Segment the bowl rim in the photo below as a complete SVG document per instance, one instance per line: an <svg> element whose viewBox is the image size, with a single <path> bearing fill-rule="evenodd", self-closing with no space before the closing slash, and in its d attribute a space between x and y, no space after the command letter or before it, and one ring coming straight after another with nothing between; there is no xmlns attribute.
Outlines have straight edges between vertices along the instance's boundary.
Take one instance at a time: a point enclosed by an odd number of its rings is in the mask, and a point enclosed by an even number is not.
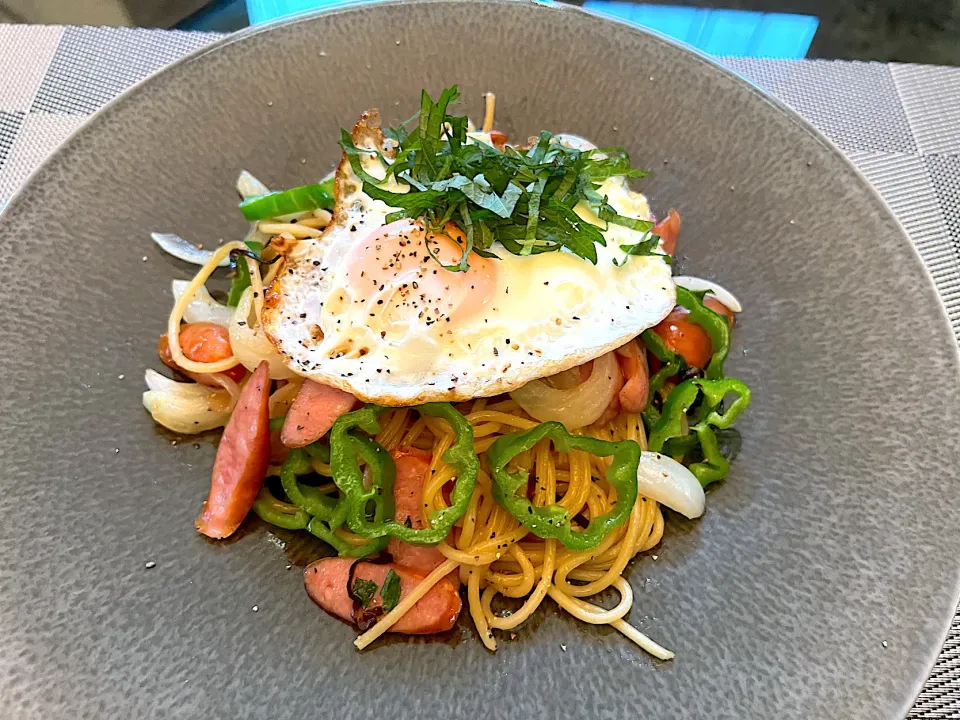
<svg viewBox="0 0 960 720"><path fill-rule="evenodd" d="M949 316L933 277L906 229L891 207L866 176L834 142L795 109L696 47L652 29L584 7L545 0L341 0L324 7L301 11L225 35L158 68L129 86L88 116L56 146L44 160L30 172L17 189L0 208L0 231L10 210L24 202L37 178L58 161L65 150L105 116L148 87L156 78L224 48L252 37L325 16L356 12L369 7L397 7L434 4L451 6L473 4L539 7L545 12L565 13L587 18L592 22L613 24L630 31L652 37L658 42L685 51L700 63L749 91L813 138L859 180L861 188L887 220L892 222L923 272L926 282L938 299L939 335L955 340ZM924 673L916 677L912 688L905 695L906 703L899 716L906 717L922 692L941 653L958 609L941 619L938 643L928 647ZM960 343L952 341L952 358L956 382L960 387ZM955 568L952 607L960 606L960 561ZM190 33L202 36L210 33Z"/></svg>

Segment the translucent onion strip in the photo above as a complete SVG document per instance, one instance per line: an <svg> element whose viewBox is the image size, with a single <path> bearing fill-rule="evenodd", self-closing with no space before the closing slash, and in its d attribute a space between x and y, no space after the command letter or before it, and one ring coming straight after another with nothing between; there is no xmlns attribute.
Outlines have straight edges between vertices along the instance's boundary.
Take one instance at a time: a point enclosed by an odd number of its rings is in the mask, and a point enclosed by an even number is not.
<svg viewBox="0 0 960 720"><path fill-rule="evenodd" d="M202 249L184 239L178 235L170 233L151 233L151 237L158 246L170 255L191 264L204 266L217 251ZM219 267L229 266L230 262L228 257L222 257L218 262Z"/></svg>
<svg viewBox="0 0 960 720"><path fill-rule="evenodd" d="M198 383L180 383L166 377L149 368L145 373L145 379L148 389L143 395L143 403L156 422L175 432L185 434L196 434L224 426L230 417L235 401L228 390L212 388Z"/></svg>
<svg viewBox="0 0 960 720"><path fill-rule="evenodd" d="M640 494L656 501L674 510L691 519L701 517L705 508L705 495L702 485L687 467L665 455L653 452L643 452L638 469L638 490Z"/></svg>
<svg viewBox="0 0 960 720"><path fill-rule="evenodd" d="M534 380L509 394L527 413L541 422L554 421L562 422L568 429L578 429L592 424L598 420L622 385L622 375L613 352L609 352L594 360L590 376L581 384L569 389L552 388L543 380Z"/></svg>
<svg viewBox="0 0 960 720"><path fill-rule="evenodd" d="M269 416L271 419L284 416L287 414L303 383L303 378L293 378L270 395L269 402Z"/></svg>
<svg viewBox="0 0 960 720"><path fill-rule="evenodd" d="M212 297L205 286L200 286L194 293L193 298L184 310L183 319L186 323L203 322L212 322L227 328L234 311L231 307L220 304ZM175 301L179 300L190 285L190 281L178 280L172 280L172 290Z"/></svg>
<svg viewBox="0 0 960 720"><path fill-rule="evenodd" d="M261 327L251 327L251 319L255 314L253 310L253 296L254 290L251 286L245 290L240 299L229 326L230 340L235 360L251 371L255 370L261 361L265 360L270 364L269 374L271 379L289 379L295 377L294 373L287 368L278 352Z"/></svg>
<svg viewBox="0 0 960 720"><path fill-rule="evenodd" d="M236 189L243 199L268 194L270 191L268 187L253 175L246 170L241 170L236 185Z"/></svg>

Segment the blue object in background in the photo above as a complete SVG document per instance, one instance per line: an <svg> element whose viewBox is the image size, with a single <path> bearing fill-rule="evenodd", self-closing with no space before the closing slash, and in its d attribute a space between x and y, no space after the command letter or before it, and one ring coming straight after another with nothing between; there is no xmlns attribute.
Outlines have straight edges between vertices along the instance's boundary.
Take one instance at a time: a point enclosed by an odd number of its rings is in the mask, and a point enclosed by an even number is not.
<svg viewBox="0 0 960 720"><path fill-rule="evenodd" d="M176 29L184 30L218 32L232 32L250 25L244 0L211 0L205 6L175 25Z"/></svg>
<svg viewBox="0 0 960 720"><path fill-rule="evenodd" d="M339 5L356 4L351 2L344 2L340 0L246 0L249 19L251 25L266 22L270 20L294 13L312 9L317 9L330 6Z"/></svg>
<svg viewBox="0 0 960 720"><path fill-rule="evenodd" d="M819 24L818 17L804 15L650 5L598 0L588 0L583 6L588 9L647 27L689 44L709 54L725 56L797 59L805 57Z"/></svg>
<svg viewBox="0 0 960 720"><path fill-rule="evenodd" d="M708 9L640 4L600 0L586 0L584 8L653 29L711 54L724 56L799 59L805 57L819 24L817 17L804 15ZM353 4L340 0L246 0L250 24L261 23L296 12L335 5Z"/></svg>

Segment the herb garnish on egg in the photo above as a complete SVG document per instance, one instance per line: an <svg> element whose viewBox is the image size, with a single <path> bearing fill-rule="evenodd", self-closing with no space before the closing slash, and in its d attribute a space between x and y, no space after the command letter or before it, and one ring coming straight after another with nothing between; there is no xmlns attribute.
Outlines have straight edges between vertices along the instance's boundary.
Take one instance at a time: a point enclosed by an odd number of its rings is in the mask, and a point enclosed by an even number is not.
<svg viewBox="0 0 960 720"><path fill-rule="evenodd" d="M398 209L386 217L387 223L403 218L423 218L431 229L440 229L451 219L462 228L466 238L459 263L444 266L428 243L427 248L433 258L449 271L467 271L470 251L484 257L497 257L490 249L496 241L511 253L522 256L565 249L580 257L597 264L596 244L606 245L601 228L584 221L574 209L582 202L588 204L600 220L646 234L638 243L620 247L629 255L657 255L659 238L651 233L653 222L621 215L596 190L609 177L643 178L648 172L632 168L625 148L578 149L559 143L551 132L543 131L526 152L506 145L502 151L483 142L470 142L467 117L448 114L448 107L460 96L456 85L443 90L436 102L423 90L420 115L383 133L394 143L395 155L391 161L378 151L357 148L348 131L342 129L340 144L367 195ZM361 155L377 155L387 172L381 180L364 171ZM380 187L391 177L408 186L410 191L400 194ZM406 129L416 119L416 128Z"/></svg>

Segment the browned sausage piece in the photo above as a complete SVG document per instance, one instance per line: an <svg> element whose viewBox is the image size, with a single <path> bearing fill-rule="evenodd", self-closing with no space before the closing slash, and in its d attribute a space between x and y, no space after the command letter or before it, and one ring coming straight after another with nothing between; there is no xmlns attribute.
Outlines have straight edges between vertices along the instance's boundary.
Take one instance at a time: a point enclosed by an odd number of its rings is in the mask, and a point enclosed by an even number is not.
<svg viewBox="0 0 960 720"><path fill-rule="evenodd" d="M268 404L270 391L269 364L263 360L243 389L235 408L224 430L217 452L212 474L210 493L195 524L199 532L214 539L226 538L234 532L252 507L263 482L267 470L270 453L269 420Z"/></svg>
<svg viewBox="0 0 960 720"><path fill-rule="evenodd" d="M396 466L396 473L394 486L395 508L395 519L402 524L409 524L411 528L420 529L424 527L421 509L423 488L429 473L431 454L421 449L410 447L400 447L391 452ZM429 572L443 563L447 558L434 546L416 546L391 537L387 550L396 563L418 570Z"/></svg>
<svg viewBox="0 0 960 720"><path fill-rule="evenodd" d="M332 557L318 560L307 567L304 574L305 584L308 594L321 608L348 622L353 622L353 601L348 592L347 585L353 563L361 563L354 572L354 581L358 579L374 581L379 589L391 569L400 577L401 600L426 577L424 573L395 564L376 564L348 558ZM399 620L391 627L389 631L410 634L427 634L443 632L452 628L463 605L456 586L445 577L434 586ZM382 605L382 600L378 590L367 609Z"/></svg>
<svg viewBox="0 0 960 720"><path fill-rule="evenodd" d="M617 350L617 357L625 383L619 394L620 404L625 411L631 413L639 413L643 411L647 404L649 392L649 371L646 358L646 351L638 348L637 341L633 340Z"/></svg>
<svg viewBox="0 0 960 720"><path fill-rule="evenodd" d="M180 329L179 340L183 354L189 359L199 362L215 362L226 359L232 355L228 332L226 328L209 322L183 324ZM216 386L220 384L209 381L209 375L185 371L173 361L167 335L163 333L158 340L157 349L158 354L163 363L203 384ZM239 364L221 373L235 382L241 382L247 373L246 368Z"/></svg>
<svg viewBox="0 0 960 720"><path fill-rule="evenodd" d="M356 400L354 396L337 388L326 386L308 379L302 385L288 413L281 432L281 441L288 447L303 447L317 440L330 430L337 418L351 410Z"/></svg>

